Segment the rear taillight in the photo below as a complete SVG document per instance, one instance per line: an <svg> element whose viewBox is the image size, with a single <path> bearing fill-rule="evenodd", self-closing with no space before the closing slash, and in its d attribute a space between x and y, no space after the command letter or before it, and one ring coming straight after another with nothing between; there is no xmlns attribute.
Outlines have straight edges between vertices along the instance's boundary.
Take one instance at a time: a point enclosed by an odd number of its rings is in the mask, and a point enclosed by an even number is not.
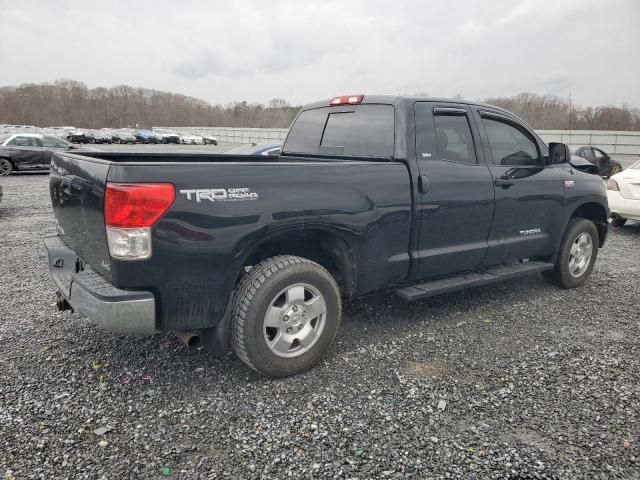
<svg viewBox="0 0 640 480"><path fill-rule="evenodd" d="M609 178L607 182L607 189L613 191L620 191L618 183L613 178Z"/></svg>
<svg viewBox="0 0 640 480"><path fill-rule="evenodd" d="M151 228L155 222L163 216L170 207L175 198L175 188L172 184L164 183L114 183L108 182L106 186L104 212L106 231L110 254L114 258L129 260L139 260L149 258L151 254Z"/></svg>
<svg viewBox="0 0 640 480"><path fill-rule="evenodd" d="M364 95L351 95L349 96L345 96L335 97L330 101L330 105L334 106L341 105L352 105L359 104L363 101Z"/></svg>

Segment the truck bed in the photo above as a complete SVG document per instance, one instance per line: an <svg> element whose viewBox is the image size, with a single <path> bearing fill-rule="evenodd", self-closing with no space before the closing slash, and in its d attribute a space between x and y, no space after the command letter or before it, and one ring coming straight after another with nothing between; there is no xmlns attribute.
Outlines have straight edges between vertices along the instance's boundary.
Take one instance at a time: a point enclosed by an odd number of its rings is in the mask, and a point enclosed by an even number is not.
<svg viewBox="0 0 640 480"><path fill-rule="evenodd" d="M215 154L184 154L109 152L57 153L52 160L50 190L60 238L77 256L80 267L86 266L120 289L150 291L156 296L157 330L213 327L221 316L236 281L257 246L270 243L286 246L288 240L303 237L306 244L336 242L336 261L343 262L348 273L342 281L348 294L364 293L402 280L408 274L410 261L408 251L412 219L412 194L407 166L401 162L373 160L251 156ZM175 187L175 199L169 210L152 228L153 254L147 261L114 260L110 257L106 236L104 216L104 196L106 183L172 183ZM215 191L244 191L247 195L231 195L224 201L213 201L210 195L196 196L195 191Z"/></svg>

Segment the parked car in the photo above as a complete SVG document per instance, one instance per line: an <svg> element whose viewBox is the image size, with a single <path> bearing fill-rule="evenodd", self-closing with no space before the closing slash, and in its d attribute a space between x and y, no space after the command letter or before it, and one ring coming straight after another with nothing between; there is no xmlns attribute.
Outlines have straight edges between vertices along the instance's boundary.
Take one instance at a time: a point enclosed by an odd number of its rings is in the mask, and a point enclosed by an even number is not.
<svg viewBox="0 0 640 480"><path fill-rule="evenodd" d="M216 137L211 135L206 135L206 134L202 136L204 145L205 144L210 144L214 145L214 146L218 144L218 141Z"/></svg>
<svg viewBox="0 0 640 480"><path fill-rule="evenodd" d="M88 135L86 135L84 131L76 129L71 130L66 130L66 140L72 143L79 144L83 144L90 143L90 139Z"/></svg>
<svg viewBox="0 0 640 480"><path fill-rule="evenodd" d="M130 131L126 130L114 130L111 134L113 143L122 144L136 144L136 138Z"/></svg>
<svg viewBox="0 0 640 480"><path fill-rule="evenodd" d="M281 153L282 143L273 143L255 144L245 145L233 148L225 152L225 154L242 155L278 155Z"/></svg>
<svg viewBox="0 0 640 480"><path fill-rule="evenodd" d="M194 134L188 133L184 133L180 134L180 144L202 145L204 144L203 138L200 136Z"/></svg>
<svg viewBox="0 0 640 480"><path fill-rule="evenodd" d="M558 143L545 144L521 119L497 107L466 102L425 98L359 95L335 98L304 107L293 123L279 157L177 153L172 156L142 153L123 156L115 152L61 153L54 156L50 178L51 199L59 234L45 239L51 273L58 289L59 308L72 308L112 331L135 333L178 331L186 343L197 335L206 349L224 356L229 344L246 365L267 376L288 376L312 367L327 352L339 329L343 300L390 288L409 301L543 271L546 279L567 289L585 284L608 233L607 195L601 178L571 168L569 146Z"/></svg>
<svg viewBox="0 0 640 480"><path fill-rule="evenodd" d="M150 130L145 129L141 129L134 132L134 135L138 143L150 144L154 144L161 143L161 139L159 135Z"/></svg>
<svg viewBox="0 0 640 480"><path fill-rule="evenodd" d="M607 195L614 225L620 227L624 226L627 220L640 220L640 160L625 170L610 177L607 182Z"/></svg>
<svg viewBox="0 0 640 480"><path fill-rule="evenodd" d="M166 144L170 143L174 143L176 144L180 143L180 136L176 133L172 131L166 129L156 128L152 128L153 132L157 134L160 138L162 143Z"/></svg>
<svg viewBox="0 0 640 480"><path fill-rule="evenodd" d="M575 150L574 154L583 158L595 165L598 169L598 174L601 176L606 178L616 174L622 171L622 165L613 159L601 149L591 146L583 146Z"/></svg>
<svg viewBox="0 0 640 480"><path fill-rule="evenodd" d="M6 134L0 135L0 175L6 176L16 171L39 170L48 170L51 162L52 153L56 151L69 150L83 151L87 149L82 149L71 144L54 135L46 135L36 134L20 133L18 134Z"/></svg>
<svg viewBox="0 0 640 480"><path fill-rule="evenodd" d="M110 132L102 130L92 130L88 132L90 139L90 143L97 144L111 144L113 140L112 141L112 136Z"/></svg>
<svg viewBox="0 0 640 480"><path fill-rule="evenodd" d="M599 175L600 172L598 167L592 163L585 159L579 156L575 155L571 155L570 164L576 169L589 174Z"/></svg>

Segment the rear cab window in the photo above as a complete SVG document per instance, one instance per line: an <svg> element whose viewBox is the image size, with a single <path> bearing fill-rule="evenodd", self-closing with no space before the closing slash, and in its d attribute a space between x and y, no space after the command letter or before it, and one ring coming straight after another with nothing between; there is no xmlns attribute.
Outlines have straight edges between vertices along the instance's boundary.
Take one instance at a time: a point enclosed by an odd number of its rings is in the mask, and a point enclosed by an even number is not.
<svg viewBox="0 0 640 480"><path fill-rule="evenodd" d="M394 130L395 126L394 109L393 105L369 104L364 105L333 107L329 106L306 110L300 113L293 125L283 147L283 153L298 154L315 154L345 156L372 157L393 157L395 142Z"/></svg>

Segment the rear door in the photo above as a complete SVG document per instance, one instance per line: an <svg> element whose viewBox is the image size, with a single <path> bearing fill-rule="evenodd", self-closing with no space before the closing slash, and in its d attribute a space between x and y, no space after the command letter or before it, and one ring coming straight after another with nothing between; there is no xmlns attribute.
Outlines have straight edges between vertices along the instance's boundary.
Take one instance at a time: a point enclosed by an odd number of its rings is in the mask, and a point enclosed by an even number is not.
<svg viewBox="0 0 640 480"><path fill-rule="evenodd" d="M486 254L488 246L487 242L494 209L494 192L491 174L485 162L478 133L467 106L456 104L441 104L430 102L416 102L414 106L416 133L416 154L420 176L419 181L420 201L418 214L419 232L419 259L418 277L426 277L446 274L473 269L480 265Z"/></svg>
<svg viewBox="0 0 640 480"><path fill-rule="evenodd" d="M6 149L9 153L11 158L15 160L19 169L33 169L42 167L43 159L43 150L37 138L32 136L18 135L6 144Z"/></svg>
<svg viewBox="0 0 640 480"><path fill-rule="evenodd" d="M554 240L564 229L564 180L568 178L568 172L560 165L545 165L546 146L522 123L497 111L473 108L478 123L485 154L493 179L495 194L495 211L489 239L489 246L484 265L491 265L513 260L550 255L555 248Z"/></svg>

